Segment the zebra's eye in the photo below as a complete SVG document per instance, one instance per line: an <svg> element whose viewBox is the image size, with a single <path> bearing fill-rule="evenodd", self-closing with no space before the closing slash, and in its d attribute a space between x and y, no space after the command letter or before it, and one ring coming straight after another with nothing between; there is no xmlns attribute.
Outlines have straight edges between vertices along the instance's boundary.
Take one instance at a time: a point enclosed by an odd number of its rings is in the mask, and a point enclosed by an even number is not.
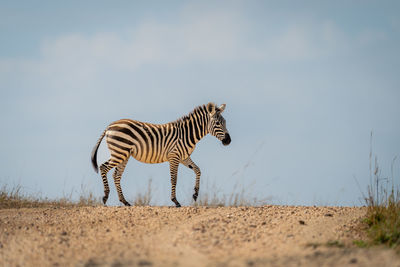
<svg viewBox="0 0 400 267"><path fill-rule="evenodd" d="M222 125L220 123L220 122L217 121L216 124L218 126Z"/></svg>

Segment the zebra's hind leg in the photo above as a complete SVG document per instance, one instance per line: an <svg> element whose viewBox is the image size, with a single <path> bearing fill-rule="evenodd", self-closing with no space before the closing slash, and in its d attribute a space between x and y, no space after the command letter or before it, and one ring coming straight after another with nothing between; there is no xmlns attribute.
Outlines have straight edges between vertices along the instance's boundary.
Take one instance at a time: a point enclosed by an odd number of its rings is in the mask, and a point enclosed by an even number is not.
<svg viewBox="0 0 400 267"><path fill-rule="evenodd" d="M100 171L104 187L104 194L103 201L104 205L105 205L108 199L110 190L109 187L108 183L107 176L108 171L115 167L118 163L108 160L100 166Z"/></svg>
<svg viewBox="0 0 400 267"><path fill-rule="evenodd" d="M196 176L196 179L195 184L193 197L194 201L196 201L198 196L201 172L198 166L192 161L190 157L189 157L181 162L187 167L193 170Z"/></svg>
<svg viewBox="0 0 400 267"><path fill-rule="evenodd" d="M129 158L129 156L125 161L118 165L115 170L113 175L114 181L118 194L119 200L126 206L131 206L125 199L121 188L120 181L125 168Z"/></svg>

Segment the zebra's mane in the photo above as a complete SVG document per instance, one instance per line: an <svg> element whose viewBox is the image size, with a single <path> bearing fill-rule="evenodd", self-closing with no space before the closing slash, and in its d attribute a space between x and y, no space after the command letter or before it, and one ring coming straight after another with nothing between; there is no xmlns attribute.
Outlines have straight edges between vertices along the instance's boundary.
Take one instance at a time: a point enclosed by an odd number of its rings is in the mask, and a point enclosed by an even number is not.
<svg viewBox="0 0 400 267"><path fill-rule="evenodd" d="M189 114L185 115L178 119L172 122L175 123L179 123L184 122L190 118L191 117L197 112L195 111L201 111L201 110L205 111L206 109L206 105L200 105L202 106L198 106L192 110ZM213 105L215 105L214 102Z"/></svg>

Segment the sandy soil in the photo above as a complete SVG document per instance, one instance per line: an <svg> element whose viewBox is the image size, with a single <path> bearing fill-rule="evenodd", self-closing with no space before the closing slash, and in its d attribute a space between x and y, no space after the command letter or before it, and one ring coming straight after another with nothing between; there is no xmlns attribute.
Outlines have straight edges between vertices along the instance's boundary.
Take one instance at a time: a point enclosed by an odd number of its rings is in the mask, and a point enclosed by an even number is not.
<svg viewBox="0 0 400 267"><path fill-rule="evenodd" d="M381 266L400 266L400 258L393 251L383 248L363 249L352 246L352 240L360 238L357 230L360 219L366 212L365 208L268 206L262 207L224 207L220 208L192 207L175 208L169 207L97 207L0 210L0 266L198 266Z"/></svg>

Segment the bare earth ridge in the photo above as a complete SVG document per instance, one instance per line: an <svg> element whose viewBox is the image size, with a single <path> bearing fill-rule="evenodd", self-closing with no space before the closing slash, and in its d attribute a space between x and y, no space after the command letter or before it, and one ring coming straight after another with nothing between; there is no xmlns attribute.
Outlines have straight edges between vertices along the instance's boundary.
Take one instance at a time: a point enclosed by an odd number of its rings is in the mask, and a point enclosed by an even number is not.
<svg viewBox="0 0 400 267"><path fill-rule="evenodd" d="M0 210L0 266L198 266L381 266L400 266L400 258L394 251L383 248L359 248L352 244L353 240L362 238L358 229L360 220L365 214L367 208L332 207L269 206L261 207L222 207L218 208L198 207L109 207L53 208L12 209Z"/></svg>

